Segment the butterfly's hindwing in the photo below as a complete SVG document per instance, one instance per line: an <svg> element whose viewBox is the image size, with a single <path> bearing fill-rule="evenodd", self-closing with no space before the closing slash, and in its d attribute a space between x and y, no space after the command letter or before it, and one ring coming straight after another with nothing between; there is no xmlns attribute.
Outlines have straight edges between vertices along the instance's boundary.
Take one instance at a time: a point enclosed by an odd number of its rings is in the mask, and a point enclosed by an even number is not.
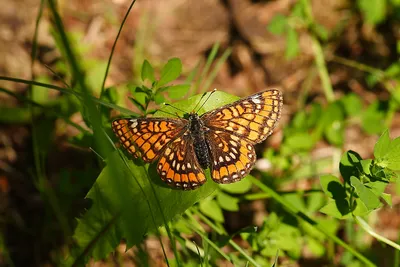
<svg viewBox="0 0 400 267"><path fill-rule="evenodd" d="M206 180L203 169L201 167L196 157L193 144L193 142L188 131L186 133L172 141L164 151L157 165L157 170L162 180L172 186L185 190L190 189L194 189L203 184Z"/></svg>
<svg viewBox="0 0 400 267"><path fill-rule="evenodd" d="M255 162L256 156L253 145L248 142L247 140L227 132L217 130L208 132L207 138L211 153L212 170L212 178L215 182L224 184L236 182L240 180L249 173Z"/></svg>

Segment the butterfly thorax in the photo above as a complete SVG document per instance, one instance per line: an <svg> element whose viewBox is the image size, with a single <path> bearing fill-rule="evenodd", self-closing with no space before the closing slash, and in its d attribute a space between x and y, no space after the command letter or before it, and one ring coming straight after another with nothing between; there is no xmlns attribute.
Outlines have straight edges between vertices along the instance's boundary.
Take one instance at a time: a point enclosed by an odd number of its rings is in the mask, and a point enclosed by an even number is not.
<svg viewBox="0 0 400 267"><path fill-rule="evenodd" d="M207 143L205 138L205 134L209 129L205 126L200 118L197 113L190 113L188 117L189 121L189 132L192 139L196 156L201 167L205 169L209 167L211 162L210 159L210 155Z"/></svg>

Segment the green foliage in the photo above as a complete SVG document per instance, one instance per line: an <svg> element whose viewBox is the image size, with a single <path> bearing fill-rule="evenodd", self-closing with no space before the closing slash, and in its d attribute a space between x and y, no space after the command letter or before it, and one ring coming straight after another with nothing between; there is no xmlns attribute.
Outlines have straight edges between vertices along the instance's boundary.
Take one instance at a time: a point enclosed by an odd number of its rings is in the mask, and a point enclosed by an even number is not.
<svg viewBox="0 0 400 267"><path fill-rule="evenodd" d="M344 180L344 184L336 177L332 175L325 175L320 177L321 186L325 193L330 199L328 203L320 211L324 213L340 219L348 218L350 215L363 216L382 206L381 199L385 201L387 204L391 205L391 196L383 192L389 183L394 181L398 178L393 171L400 169L400 149L399 142L400 138L390 140L387 130L376 143L374 150L375 159L362 159L360 155L353 151L349 151L344 154L340 163L340 171Z"/></svg>
<svg viewBox="0 0 400 267"><path fill-rule="evenodd" d="M152 114L157 110L147 110L150 103L153 101L157 104L163 104L166 100L163 93L167 93L171 99L180 99L186 95L190 88L189 84L174 85L166 86L169 83L178 78L182 70L182 65L180 59L175 58L168 61L162 69L160 78L157 80L155 77L154 69L150 63L146 60L144 61L141 73L141 78L144 83L147 79L151 84L151 89L144 85L140 86L132 86L128 85L129 88L133 97L129 98L132 102L144 115L149 113Z"/></svg>
<svg viewBox="0 0 400 267"><path fill-rule="evenodd" d="M387 0L357 0L357 3L359 8L365 17L366 22L374 25L380 23L386 18Z"/></svg>

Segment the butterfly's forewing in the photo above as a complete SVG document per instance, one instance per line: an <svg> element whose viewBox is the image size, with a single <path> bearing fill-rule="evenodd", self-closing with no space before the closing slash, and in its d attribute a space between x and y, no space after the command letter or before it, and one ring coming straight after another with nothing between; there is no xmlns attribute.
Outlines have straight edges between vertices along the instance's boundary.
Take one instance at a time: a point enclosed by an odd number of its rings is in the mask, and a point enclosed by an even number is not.
<svg viewBox="0 0 400 267"><path fill-rule="evenodd" d="M267 138L272 132L276 124L280 117L283 100L281 92L276 89L271 89L261 92L239 100L233 103L203 114L201 118L207 127L213 130L222 130L230 132L239 137L247 139L251 143L253 144L261 142Z"/></svg>
<svg viewBox="0 0 400 267"><path fill-rule="evenodd" d="M136 158L141 158L146 162L152 162L157 158L170 142L183 133L187 124L187 120L181 119L144 118L126 119L123 118L114 120L112 124L112 128L121 143L129 153L130 153Z"/></svg>
<svg viewBox="0 0 400 267"><path fill-rule="evenodd" d="M172 186L185 190L190 189L194 189L203 184L206 180L204 173L196 157L192 140L188 132L185 132L184 134L172 141L164 151L157 165L157 170L162 180Z"/></svg>
<svg viewBox="0 0 400 267"><path fill-rule="evenodd" d="M211 158L212 179L216 182L226 184L235 182L240 180L249 173L255 162L256 156L253 145L245 139L237 136L225 131L215 130L217 131L211 131L206 134L206 139L210 148Z"/></svg>

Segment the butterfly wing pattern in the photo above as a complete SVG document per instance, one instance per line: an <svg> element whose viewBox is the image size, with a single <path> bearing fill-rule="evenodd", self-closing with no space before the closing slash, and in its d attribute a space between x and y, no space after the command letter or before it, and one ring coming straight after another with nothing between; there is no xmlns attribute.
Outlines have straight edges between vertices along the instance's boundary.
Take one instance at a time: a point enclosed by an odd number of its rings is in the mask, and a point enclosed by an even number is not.
<svg viewBox="0 0 400 267"><path fill-rule="evenodd" d="M282 95L280 91L275 89L270 89L239 100L233 103L211 111L200 116L208 130L207 138L212 157L212 177L215 182L220 183L232 183L240 180L250 172L255 163L256 157L253 145L264 141L272 132L280 118L283 101Z"/></svg>
<svg viewBox="0 0 400 267"><path fill-rule="evenodd" d="M151 118L117 119L113 121L112 128L126 150L136 158L142 158L147 164L158 160L157 170L162 180L171 186L185 190L197 188L206 181L203 168L211 168L211 176L215 182L224 184L239 181L250 172L255 163L256 155L253 145L264 141L272 132L280 117L283 100L281 92L276 89L269 89L208 112L199 117L195 112L189 114L189 119Z"/></svg>
<svg viewBox="0 0 400 267"><path fill-rule="evenodd" d="M145 162L150 163L160 158L157 166L157 170L162 180L178 188L187 189L195 189L206 181L204 173L196 159L193 144L190 139L187 127L188 121L184 119L141 118L137 119L117 119L113 121L112 126L114 132L126 150L136 158L142 158Z"/></svg>

